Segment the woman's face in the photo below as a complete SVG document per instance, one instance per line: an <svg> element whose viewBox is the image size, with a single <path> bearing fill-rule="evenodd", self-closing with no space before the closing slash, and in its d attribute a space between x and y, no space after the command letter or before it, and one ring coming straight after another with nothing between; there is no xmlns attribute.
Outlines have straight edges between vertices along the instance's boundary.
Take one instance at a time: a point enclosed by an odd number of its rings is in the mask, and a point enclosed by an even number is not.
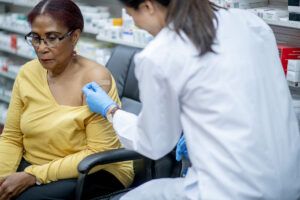
<svg viewBox="0 0 300 200"><path fill-rule="evenodd" d="M157 3L156 3L152 1L145 1L139 5L139 7L137 10L133 8L125 6L126 11L133 19L136 26L147 31L151 34L155 36L160 30L166 26L165 21L167 10L167 9Z"/></svg>
<svg viewBox="0 0 300 200"><path fill-rule="evenodd" d="M37 55L40 62L44 68L48 70L53 71L57 70L57 68L63 67L68 64L72 57L72 53L75 45L74 40L72 42L72 34L68 37L61 40L57 39L63 36L70 31L67 27L56 21L50 16L46 14L47 15L40 15L35 18L32 24L32 36L36 38L42 38L40 39L48 38L48 41L52 40L56 38L55 45L49 43L45 44L44 40L40 40L39 45L34 46Z"/></svg>
<svg viewBox="0 0 300 200"><path fill-rule="evenodd" d="M150 21L148 22L149 17L147 16L147 12L144 11L144 9L140 9L136 10L133 8L129 7L125 7L127 14L131 16L133 18L135 25L142 29L147 30L149 32L151 31L151 27L148 25Z"/></svg>

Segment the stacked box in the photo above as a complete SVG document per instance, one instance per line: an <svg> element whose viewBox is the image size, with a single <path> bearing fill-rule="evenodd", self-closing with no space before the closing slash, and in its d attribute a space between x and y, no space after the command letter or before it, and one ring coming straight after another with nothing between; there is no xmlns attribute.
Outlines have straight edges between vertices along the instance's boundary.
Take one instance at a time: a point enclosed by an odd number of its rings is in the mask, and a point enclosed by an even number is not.
<svg viewBox="0 0 300 200"><path fill-rule="evenodd" d="M295 47L282 45L278 45L279 55L281 61L285 74L287 73L287 67L289 58L290 59L294 59L299 60L300 58L300 49L299 47Z"/></svg>
<svg viewBox="0 0 300 200"><path fill-rule="evenodd" d="M300 0L288 0L288 4L289 18L290 21L300 21Z"/></svg>
<svg viewBox="0 0 300 200"><path fill-rule="evenodd" d="M287 80L294 83L299 83L300 81L300 60L289 59L288 61L287 74Z"/></svg>

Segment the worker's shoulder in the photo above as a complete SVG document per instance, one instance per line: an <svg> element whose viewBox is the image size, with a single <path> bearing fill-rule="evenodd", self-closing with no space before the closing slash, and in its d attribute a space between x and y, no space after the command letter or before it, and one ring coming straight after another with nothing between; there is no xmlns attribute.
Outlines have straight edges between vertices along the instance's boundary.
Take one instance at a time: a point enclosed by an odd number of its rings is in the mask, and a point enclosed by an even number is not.
<svg viewBox="0 0 300 200"><path fill-rule="evenodd" d="M153 63L159 63L159 65L168 61L170 57L171 58L177 57L184 52L179 52L185 49L185 45L179 35L168 27L162 29L156 37L138 54L137 59L138 60L144 59Z"/></svg>

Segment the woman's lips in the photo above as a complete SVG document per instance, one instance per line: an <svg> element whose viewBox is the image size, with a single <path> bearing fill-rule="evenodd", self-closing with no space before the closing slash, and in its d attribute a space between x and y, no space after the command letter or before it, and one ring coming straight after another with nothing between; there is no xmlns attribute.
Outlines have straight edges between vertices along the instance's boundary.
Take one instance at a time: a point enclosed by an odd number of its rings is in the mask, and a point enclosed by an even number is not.
<svg viewBox="0 0 300 200"><path fill-rule="evenodd" d="M52 61L52 59L41 59L42 62L47 62Z"/></svg>

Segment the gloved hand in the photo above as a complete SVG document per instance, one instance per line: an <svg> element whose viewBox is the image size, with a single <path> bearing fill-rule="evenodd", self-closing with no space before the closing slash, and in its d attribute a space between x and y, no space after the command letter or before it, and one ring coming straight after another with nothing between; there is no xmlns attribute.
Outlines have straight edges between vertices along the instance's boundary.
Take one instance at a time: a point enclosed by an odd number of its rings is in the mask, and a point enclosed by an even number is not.
<svg viewBox="0 0 300 200"><path fill-rule="evenodd" d="M178 161L182 160L182 156L184 155L185 157L189 159L188 150L187 152L186 142L184 136L184 134L180 139L178 143L177 142L176 153L176 160Z"/></svg>
<svg viewBox="0 0 300 200"><path fill-rule="evenodd" d="M90 110L96 113L100 114L105 118L106 118L106 114L109 108L113 105L118 106L108 95L97 83L93 82L86 84L82 89L85 95L87 104Z"/></svg>

